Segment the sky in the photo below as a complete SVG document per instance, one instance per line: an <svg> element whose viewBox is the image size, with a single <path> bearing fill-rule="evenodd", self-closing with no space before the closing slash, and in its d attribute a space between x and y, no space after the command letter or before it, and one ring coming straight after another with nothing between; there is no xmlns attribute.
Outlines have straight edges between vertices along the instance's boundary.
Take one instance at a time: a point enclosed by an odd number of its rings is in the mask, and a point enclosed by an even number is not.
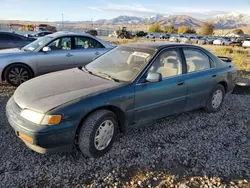
<svg viewBox="0 0 250 188"><path fill-rule="evenodd" d="M74 21L109 19L122 15L136 16L141 17L148 17L157 14L171 15L169 14L181 15L185 14L199 19L205 19L221 13L236 12L241 13L250 14L250 0L210 0L206 1L202 0L176 0L174 1L160 0L97 0L1 0L0 13L0 20L19 20L42 21L61 21L63 16L63 20Z"/></svg>

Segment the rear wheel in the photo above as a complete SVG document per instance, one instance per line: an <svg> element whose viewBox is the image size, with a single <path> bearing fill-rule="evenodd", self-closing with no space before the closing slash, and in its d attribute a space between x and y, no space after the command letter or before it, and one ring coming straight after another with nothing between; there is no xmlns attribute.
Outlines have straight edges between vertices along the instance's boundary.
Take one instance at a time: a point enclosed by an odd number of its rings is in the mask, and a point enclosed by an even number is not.
<svg viewBox="0 0 250 188"><path fill-rule="evenodd" d="M117 121L116 115L112 112L108 110L99 110L89 115L85 121L84 121L80 130L79 135L78 144L80 149L85 156L97 158L102 156L110 150L114 141L114 139L117 133L118 122Z"/></svg>
<svg viewBox="0 0 250 188"><path fill-rule="evenodd" d="M224 100L225 94L225 89L222 85L218 84L214 87L214 88L210 95L205 108L206 111L212 113L219 111L222 106Z"/></svg>
<svg viewBox="0 0 250 188"><path fill-rule="evenodd" d="M27 65L19 64L13 64L6 68L5 72L4 73L4 77L6 81L10 84L14 86L18 86L28 80L32 78L32 72L29 67L25 66Z"/></svg>

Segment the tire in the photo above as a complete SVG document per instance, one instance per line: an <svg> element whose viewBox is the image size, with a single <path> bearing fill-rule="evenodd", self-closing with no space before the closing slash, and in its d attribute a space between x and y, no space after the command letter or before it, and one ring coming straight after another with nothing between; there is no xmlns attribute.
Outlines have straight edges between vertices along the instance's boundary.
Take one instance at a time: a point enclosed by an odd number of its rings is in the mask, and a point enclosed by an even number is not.
<svg viewBox="0 0 250 188"><path fill-rule="evenodd" d="M14 86L18 86L28 80L32 78L33 77L33 73L31 69L25 65L23 64L13 64L6 68L6 70L4 72L4 78L10 85Z"/></svg>
<svg viewBox="0 0 250 188"><path fill-rule="evenodd" d="M79 148L83 154L87 157L96 158L100 157L104 155L111 149L118 130L118 122L115 114L112 112L108 110L98 110L88 116L86 120L83 123L80 129L78 141L78 144ZM111 140L106 142L108 145L104 148L99 147L99 150L97 147L99 143L95 142L95 138L97 138L96 134L98 134L99 129L103 124L104 126L104 122L109 122L110 120L113 124L113 135L111 139ZM103 130L105 131L105 127Z"/></svg>
<svg viewBox="0 0 250 188"><path fill-rule="evenodd" d="M221 108L223 104L225 96L225 89L221 84L217 84L213 89L208 99L205 109L205 111L210 112L208 113L213 113L218 112ZM220 102L216 104L215 106L216 102L214 102L214 94L215 96L217 92L217 96L219 92L220 93L222 94Z"/></svg>

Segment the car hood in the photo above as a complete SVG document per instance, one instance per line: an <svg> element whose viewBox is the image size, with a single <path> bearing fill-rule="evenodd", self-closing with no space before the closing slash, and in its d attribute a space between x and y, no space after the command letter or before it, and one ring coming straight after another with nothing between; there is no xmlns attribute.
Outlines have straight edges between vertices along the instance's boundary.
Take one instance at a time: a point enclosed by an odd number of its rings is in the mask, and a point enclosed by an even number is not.
<svg viewBox="0 0 250 188"><path fill-rule="evenodd" d="M16 55L18 53L27 53L19 48L9 48L11 49L6 49L0 50L0 57L5 56Z"/></svg>
<svg viewBox="0 0 250 188"><path fill-rule="evenodd" d="M75 69L71 69L41 76L28 81L19 86L16 90L14 94L14 99L19 106L23 109L30 109L38 112L45 113L54 108L71 101L83 97L85 97L103 92L116 87L120 85L119 83L109 80L104 79L90 74L83 71L77 68L73 68Z"/></svg>

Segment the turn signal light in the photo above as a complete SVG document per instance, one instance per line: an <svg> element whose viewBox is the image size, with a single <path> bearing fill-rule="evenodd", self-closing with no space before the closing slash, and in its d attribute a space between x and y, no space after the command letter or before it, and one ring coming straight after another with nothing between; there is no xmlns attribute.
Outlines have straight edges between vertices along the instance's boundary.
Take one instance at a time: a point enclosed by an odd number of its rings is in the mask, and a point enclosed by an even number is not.
<svg viewBox="0 0 250 188"><path fill-rule="evenodd" d="M27 141L31 143L33 143L33 138L25 135L21 133L18 133L19 137L26 141Z"/></svg>

